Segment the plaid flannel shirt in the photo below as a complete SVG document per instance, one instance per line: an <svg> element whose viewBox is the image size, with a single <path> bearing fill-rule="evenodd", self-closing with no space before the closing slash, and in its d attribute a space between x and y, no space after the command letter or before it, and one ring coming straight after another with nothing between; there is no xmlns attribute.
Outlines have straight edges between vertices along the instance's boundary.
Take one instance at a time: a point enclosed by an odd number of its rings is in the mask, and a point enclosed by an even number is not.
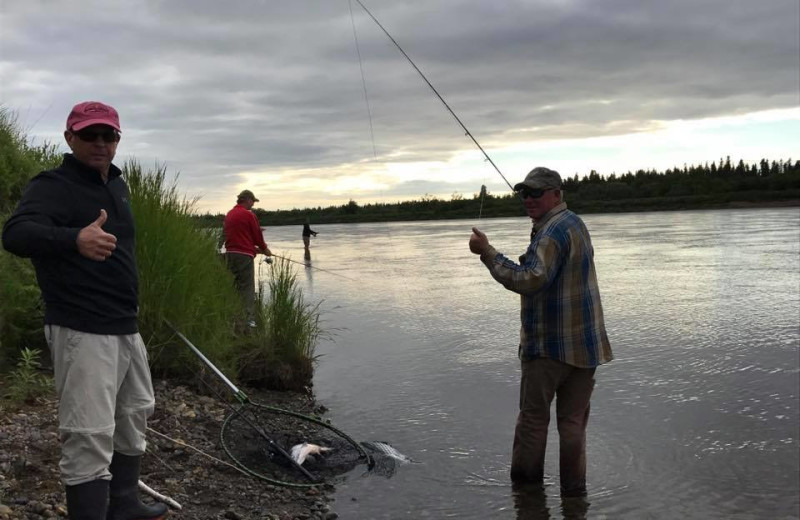
<svg viewBox="0 0 800 520"><path fill-rule="evenodd" d="M495 279L508 289L521 295L521 329L519 351L520 359L549 358L582 368L591 368L610 361L613 357L605 327L593 257L593 249L588 231L581 219L562 202L535 224L530 245L518 264L491 248L480 257Z"/></svg>

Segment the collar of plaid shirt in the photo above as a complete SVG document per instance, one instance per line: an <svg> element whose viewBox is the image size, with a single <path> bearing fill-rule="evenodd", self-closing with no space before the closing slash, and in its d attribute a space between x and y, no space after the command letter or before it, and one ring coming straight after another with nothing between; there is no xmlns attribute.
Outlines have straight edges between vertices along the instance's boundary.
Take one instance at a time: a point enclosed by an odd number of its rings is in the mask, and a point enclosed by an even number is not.
<svg viewBox="0 0 800 520"><path fill-rule="evenodd" d="M546 214L540 219L534 222L533 229L531 235L531 240L537 232L542 229L549 220L557 214L567 210L567 206L565 202L562 202L553 208Z"/></svg>

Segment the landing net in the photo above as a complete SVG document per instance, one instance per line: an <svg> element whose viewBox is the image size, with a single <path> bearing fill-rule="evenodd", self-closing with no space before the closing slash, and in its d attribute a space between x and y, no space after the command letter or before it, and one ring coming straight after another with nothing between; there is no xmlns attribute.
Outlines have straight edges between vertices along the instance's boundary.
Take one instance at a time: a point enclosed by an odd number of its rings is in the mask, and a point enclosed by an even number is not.
<svg viewBox="0 0 800 520"><path fill-rule="evenodd" d="M278 485L296 487L311 487L341 476L362 464L366 464L368 469L372 469L372 459L359 443L340 430L318 418L256 403L248 402L229 414L223 423L220 434L222 446L228 456L242 469L253 476ZM327 449L318 454L310 454L300 465L305 472L292 463L287 456L291 456L292 448L304 443Z"/></svg>

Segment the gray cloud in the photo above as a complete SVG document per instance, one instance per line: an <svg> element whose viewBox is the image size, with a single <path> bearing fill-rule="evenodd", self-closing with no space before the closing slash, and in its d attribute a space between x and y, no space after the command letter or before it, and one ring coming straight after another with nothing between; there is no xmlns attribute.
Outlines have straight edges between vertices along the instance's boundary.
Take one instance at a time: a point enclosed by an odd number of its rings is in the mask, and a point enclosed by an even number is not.
<svg viewBox="0 0 800 520"><path fill-rule="evenodd" d="M118 3L78 0L67 3L31 0L4 3L0 27L0 103L18 111L33 135L57 139L70 105L85 99L103 99L119 107L125 128L122 150L148 161L157 159L181 166L181 185L207 193L237 179L234 172L326 168L330 170L373 158L373 142L347 3L300 0L294 2L185 0ZM484 146L515 141L591 137L648 130L659 121L741 114L768 109L797 107L800 88L800 8L796 0L705 0L608 0L604 2L547 0L489 2L478 0L363 1L410 55ZM378 160L435 161L472 147L462 130L382 32L353 1L353 6ZM388 191L397 195L418 195L427 186L437 193L475 190L427 179L399 183Z"/></svg>

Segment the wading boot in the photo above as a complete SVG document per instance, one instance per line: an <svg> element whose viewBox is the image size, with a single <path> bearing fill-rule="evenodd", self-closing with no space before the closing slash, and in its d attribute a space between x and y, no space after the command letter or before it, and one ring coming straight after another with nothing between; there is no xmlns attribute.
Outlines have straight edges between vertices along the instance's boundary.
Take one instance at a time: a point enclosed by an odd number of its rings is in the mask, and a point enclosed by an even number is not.
<svg viewBox="0 0 800 520"><path fill-rule="evenodd" d="M110 501L106 520L161 520L167 517L168 509L166 505L159 503L147 506L139 499L138 484L141 462L141 456L128 456L115 451L109 469L112 474L112 479L110 483Z"/></svg>
<svg viewBox="0 0 800 520"><path fill-rule="evenodd" d="M69 520L105 520L109 489L109 480L98 479L78 485L70 486L66 486L66 495L68 514Z"/></svg>

